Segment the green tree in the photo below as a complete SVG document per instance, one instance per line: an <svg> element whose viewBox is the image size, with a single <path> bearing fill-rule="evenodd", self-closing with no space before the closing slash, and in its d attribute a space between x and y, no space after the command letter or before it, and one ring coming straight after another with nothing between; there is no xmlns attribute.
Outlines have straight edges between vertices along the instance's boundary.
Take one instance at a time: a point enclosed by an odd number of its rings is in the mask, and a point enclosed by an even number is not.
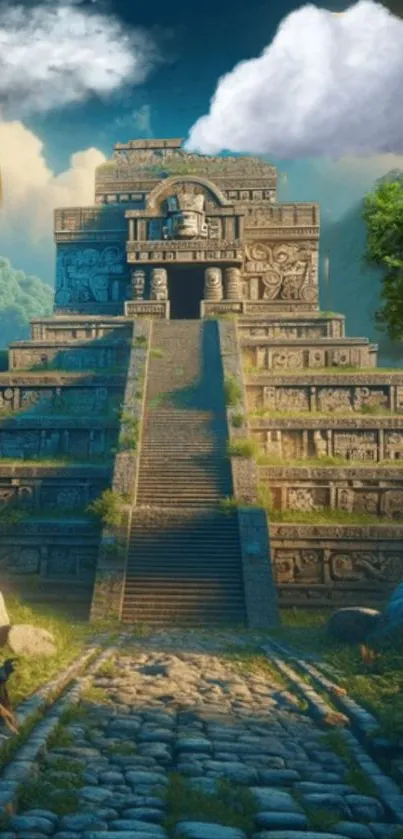
<svg viewBox="0 0 403 839"><path fill-rule="evenodd" d="M367 237L365 259L368 263L382 268L384 272L382 280L380 297L381 305L376 314L376 318L380 328L386 330L392 340L403 340L403 172L392 172L377 182L373 191L364 198L363 217L367 227Z"/></svg>
<svg viewBox="0 0 403 839"><path fill-rule="evenodd" d="M24 340L28 338L30 333L29 326L30 319L44 315L49 315L52 311L54 293L52 288L37 277L28 275L23 271L14 269L8 259L0 256L0 348L5 348L12 340Z"/></svg>

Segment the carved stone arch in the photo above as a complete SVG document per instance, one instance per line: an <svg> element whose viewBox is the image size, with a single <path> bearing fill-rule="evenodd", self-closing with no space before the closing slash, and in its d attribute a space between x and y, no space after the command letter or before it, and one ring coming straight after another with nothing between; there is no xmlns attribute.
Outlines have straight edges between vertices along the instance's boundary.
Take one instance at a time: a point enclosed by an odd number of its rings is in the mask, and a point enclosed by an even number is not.
<svg viewBox="0 0 403 839"><path fill-rule="evenodd" d="M147 209L157 209L165 199L174 192L176 184L194 184L199 185L205 189L215 200L219 206L227 207L232 206L232 202L227 199L223 193L214 183L207 179L195 175L188 174L184 175L175 175L163 180L149 194L147 200Z"/></svg>

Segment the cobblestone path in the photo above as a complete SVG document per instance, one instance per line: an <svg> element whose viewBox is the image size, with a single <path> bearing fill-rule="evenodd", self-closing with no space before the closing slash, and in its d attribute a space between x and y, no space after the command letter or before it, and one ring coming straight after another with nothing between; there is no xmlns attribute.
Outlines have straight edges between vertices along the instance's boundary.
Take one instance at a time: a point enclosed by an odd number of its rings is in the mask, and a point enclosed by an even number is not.
<svg viewBox="0 0 403 839"><path fill-rule="evenodd" d="M37 780L25 788L19 811L0 832L2 839L157 839L175 835L192 839L304 839L385 839L399 835L402 828L390 823L382 802L365 787L365 780L332 748L329 736L310 719L305 709L261 658L252 659L246 651L237 658L227 647L242 637L223 633L210 640L201 634L172 631L169 636L161 631L145 640L123 648L94 678L94 692L65 724L42 760Z"/></svg>

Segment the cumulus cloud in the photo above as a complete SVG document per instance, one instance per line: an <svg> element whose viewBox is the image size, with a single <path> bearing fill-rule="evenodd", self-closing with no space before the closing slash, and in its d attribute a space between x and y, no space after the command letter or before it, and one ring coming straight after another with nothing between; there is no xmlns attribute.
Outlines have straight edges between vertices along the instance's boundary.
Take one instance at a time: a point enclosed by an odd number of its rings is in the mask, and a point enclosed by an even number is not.
<svg viewBox="0 0 403 839"><path fill-rule="evenodd" d="M105 161L105 155L95 147L81 150L72 155L67 169L56 175L46 161L43 142L18 120L6 123L0 123L0 153L3 187L3 205L0 211L0 229L1 255L9 258L17 265L30 273L39 272L43 278L53 282L54 274L53 211L56 207L88 205L93 205L95 168Z"/></svg>
<svg viewBox="0 0 403 839"><path fill-rule="evenodd" d="M143 29L126 29L113 16L83 9L79 6L52 3L28 8L21 5L8 5L2 12L0 22L0 105L4 118L23 117L28 114L82 101L92 94L107 97L127 83L133 84L142 83L159 57L157 47L149 34Z"/></svg>
<svg viewBox="0 0 403 839"><path fill-rule="evenodd" d="M360 0L343 14L337 15L313 5L307 5L288 15L281 24L272 42L259 57L242 62L220 79L210 105L210 111L192 126L186 148L204 153L217 153L223 150L274 155L282 159L321 156L333 157L379 153L403 153L403 111L401 107L401 93L403 89L403 21L394 16L383 6L370 0Z"/></svg>

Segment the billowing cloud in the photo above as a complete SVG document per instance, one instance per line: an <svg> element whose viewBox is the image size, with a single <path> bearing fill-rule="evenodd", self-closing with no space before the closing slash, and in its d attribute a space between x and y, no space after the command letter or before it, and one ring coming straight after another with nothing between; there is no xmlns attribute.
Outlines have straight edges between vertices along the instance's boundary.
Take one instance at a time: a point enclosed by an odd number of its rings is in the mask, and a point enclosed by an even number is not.
<svg viewBox="0 0 403 839"><path fill-rule="evenodd" d="M53 224L53 210L58 207L69 206L92 205L94 201L94 187L95 167L105 161L105 155L95 147L81 150L72 155L69 167L59 174L55 174L46 162L43 143L37 136L19 121L0 123L0 154L3 188L3 205L0 211L0 229L1 255L9 258L18 266L29 272L40 272L44 279L52 280L54 271Z"/></svg>
<svg viewBox="0 0 403 839"><path fill-rule="evenodd" d="M143 29L125 29L114 16L84 10L78 6L52 3L29 8L14 4L2 9L0 21L0 106L4 118L23 117L27 114L46 110L85 100L89 95L108 96L127 83L134 84L143 82L155 62L159 60L158 50L151 36Z"/></svg>
<svg viewBox="0 0 403 839"><path fill-rule="evenodd" d="M321 156L333 157L379 153L403 153L403 110L401 106L401 93L403 89L403 21L394 16L380 4L367 0L360 0L343 14L337 15L313 5L307 5L292 13L283 20L272 42L259 57L242 62L220 79L210 105L210 111L193 125L187 143L187 149L213 154L224 150L274 155L282 159Z"/></svg>

